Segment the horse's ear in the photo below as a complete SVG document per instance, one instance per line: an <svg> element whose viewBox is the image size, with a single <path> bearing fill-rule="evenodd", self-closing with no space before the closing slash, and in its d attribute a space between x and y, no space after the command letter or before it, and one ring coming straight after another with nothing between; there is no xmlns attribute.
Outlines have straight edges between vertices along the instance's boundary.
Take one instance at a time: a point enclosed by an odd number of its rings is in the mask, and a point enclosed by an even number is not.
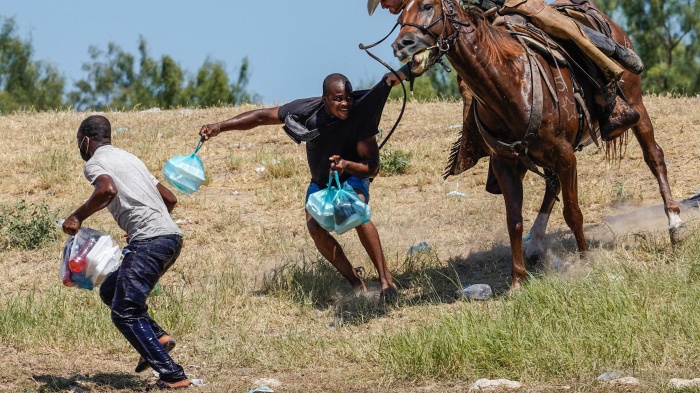
<svg viewBox="0 0 700 393"><path fill-rule="evenodd" d="M381 0L368 0L367 9L370 16L371 16L378 6L380 4Z"/></svg>

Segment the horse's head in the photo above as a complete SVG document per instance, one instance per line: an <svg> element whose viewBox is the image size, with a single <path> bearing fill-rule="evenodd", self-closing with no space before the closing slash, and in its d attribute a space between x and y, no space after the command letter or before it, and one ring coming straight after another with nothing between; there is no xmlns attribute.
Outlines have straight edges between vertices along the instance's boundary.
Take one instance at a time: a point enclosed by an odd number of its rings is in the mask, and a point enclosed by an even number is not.
<svg viewBox="0 0 700 393"><path fill-rule="evenodd" d="M420 75L431 67L444 53L443 43L448 27L448 20L443 9L443 0L408 0L399 18L401 29L398 36L392 45L395 56L405 63L412 61L412 74ZM454 8L453 1L449 0L449 7Z"/></svg>

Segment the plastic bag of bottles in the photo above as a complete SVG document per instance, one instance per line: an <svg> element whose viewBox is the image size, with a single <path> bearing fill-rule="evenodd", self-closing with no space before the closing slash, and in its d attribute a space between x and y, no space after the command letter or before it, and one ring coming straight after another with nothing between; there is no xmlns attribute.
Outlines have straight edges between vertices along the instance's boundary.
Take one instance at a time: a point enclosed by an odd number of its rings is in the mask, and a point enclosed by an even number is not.
<svg viewBox="0 0 700 393"><path fill-rule="evenodd" d="M174 187L186 194L190 194L196 191L206 180L202 161L196 154L203 145L203 136L202 136L193 154L174 157L168 160L164 166L163 171L166 180Z"/></svg>
<svg viewBox="0 0 700 393"><path fill-rule="evenodd" d="M340 235L371 220L371 210L369 206L359 198L353 188L346 183L336 193L333 200L333 210L335 226L334 231Z"/></svg>
<svg viewBox="0 0 700 393"><path fill-rule="evenodd" d="M306 209L319 224L321 227L330 232L334 231L339 235L344 233L351 229L368 222L371 218L371 211L368 205L359 198L352 187L346 183L341 187L337 171L333 171L330 177L326 189L320 190L310 195L306 205Z"/></svg>
<svg viewBox="0 0 700 393"><path fill-rule="evenodd" d="M59 273L64 285L89 290L101 284L108 275L118 268L121 253L119 245L110 236L95 230L82 227L75 236L69 236L64 247Z"/></svg>

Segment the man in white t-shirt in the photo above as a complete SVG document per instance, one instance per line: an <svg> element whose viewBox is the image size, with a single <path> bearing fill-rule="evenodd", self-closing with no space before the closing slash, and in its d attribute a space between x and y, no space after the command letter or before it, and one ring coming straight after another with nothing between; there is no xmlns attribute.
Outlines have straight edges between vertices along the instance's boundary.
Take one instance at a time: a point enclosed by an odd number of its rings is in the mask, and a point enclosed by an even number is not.
<svg viewBox="0 0 700 393"><path fill-rule="evenodd" d="M160 278L172 265L179 255L182 245L182 233L169 214L177 202L175 195L156 180L140 159L132 154L111 145L111 125L104 116L94 115L82 121L77 133L77 141L81 157L85 160L84 175L94 187L93 194L63 223L63 231L74 236L86 218L106 207L120 226L127 234L128 246L124 248L124 256L121 266L107 277L100 288L100 298L110 307L112 320L115 325L141 356L136 368L139 372L151 367L160 374L156 386L165 389L186 387L191 384L182 367L174 362L168 353L175 345L173 338L149 316L146 300Z"/></svg>

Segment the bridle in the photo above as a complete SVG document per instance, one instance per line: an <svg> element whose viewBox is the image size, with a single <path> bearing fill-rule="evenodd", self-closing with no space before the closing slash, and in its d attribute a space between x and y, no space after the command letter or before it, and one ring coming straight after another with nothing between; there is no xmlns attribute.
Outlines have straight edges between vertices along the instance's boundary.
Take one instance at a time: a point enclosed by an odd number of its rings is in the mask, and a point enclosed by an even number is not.
<svg viewBox="0 0 700 393"><path fill-rule="evenodd" d="M388 34L377 42L369 45L359 44L359 49L363 50L371 57L387 68L391 72L395 75L398 80L402 80L396 70L368 50L386 40L394 31L398 27L410 26L418 29L424 34L429 34L436 41L436 45L426 49L432 51L437 49L438 53L430 58L435 59L430 62L426 70L432 67L434 64L439 63L447 72L451 72L451 68L443 62L443 56L450 50L450 45L461 32L461 27L469 27L472 23L458 21L453 17L456 15L455 6L452 0L441 0L441 6L443 11L440 16L433 21L428 25L421 25L410 23L403 23L397 22ZM403 90L403 101L401 110L397 119L388 134L378 147L380 149L384 146L396 129L404 113L407 99L407 94L405 86L402 81L401 85ZM445 21L449 21L454 28L455 32L445 39L442 39L446 32L446 26ZM442 32L437 37L431 30L436 24L443 22ZM414 75L409 74L408 78L412 92ZM444 13L445 7L445 2L447 2L448 13Z"/></svg>
<svg viewBox="0 0 700 393"><path fill-rule="evenodd" d="M456 7L453 0L441 0L441 14L428 24L424 25L408 22L403 23L397 22L402 28L406 26L415 28L421 31L425 35L431 36L435 40L435 45L424 49L431 52L431 55L426 66L426 71L436 64L440 64L447 72L451 72L451 69L443 60L444 55L449 51L453 43L461 33L466 33L461 27L471 27L471 22L463 22L456 19ZM438 36L432 30L438 23L442 23L442 30ZM452 25L454 32L446 37L447 29L447 22Z"/></svg>

